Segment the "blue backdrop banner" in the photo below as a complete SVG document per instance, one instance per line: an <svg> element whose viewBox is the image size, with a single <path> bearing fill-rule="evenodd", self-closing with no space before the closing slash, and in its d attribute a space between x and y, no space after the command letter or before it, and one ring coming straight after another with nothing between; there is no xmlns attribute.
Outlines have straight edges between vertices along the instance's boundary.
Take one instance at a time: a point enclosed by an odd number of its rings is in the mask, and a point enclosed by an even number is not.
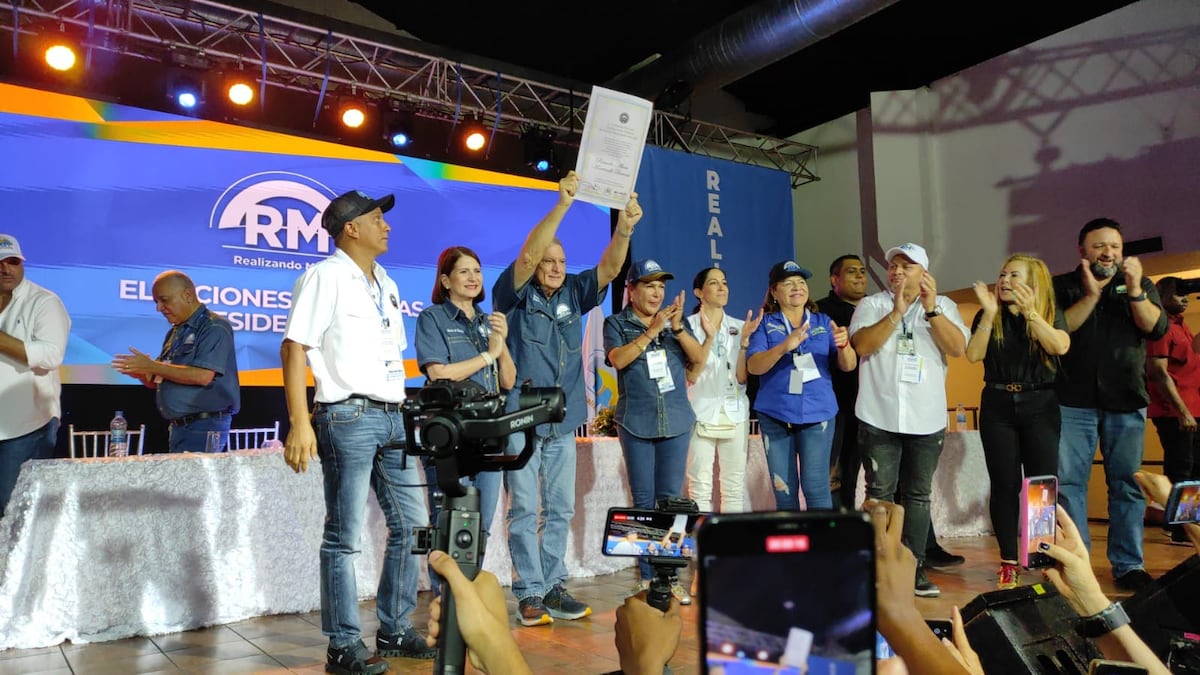
<svg viewBox="0 0 1200 675"><path fill-rule="evenodd" d="M765 296L768 271L773 263L794 257L793 209L789 176L786 172L647 146L636 186L645 215L637 227L632 242L633 258L653 258L677 278L667 284L668 299L686 291L685 311L690 313L697 302L692 293L692 277L703 268L715 266L724 270L731 288L726 313L741 320L751 308L757 313Z"/></svg>

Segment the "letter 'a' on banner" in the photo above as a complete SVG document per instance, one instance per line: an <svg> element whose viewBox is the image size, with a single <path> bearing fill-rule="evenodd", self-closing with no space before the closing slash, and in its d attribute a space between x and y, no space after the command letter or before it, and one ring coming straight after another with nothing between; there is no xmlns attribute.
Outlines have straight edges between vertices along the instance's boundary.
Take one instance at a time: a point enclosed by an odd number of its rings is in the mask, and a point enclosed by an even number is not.
<svg viewBox="0 0 1200 675"><path fill-rule="evenodd" d="M636 188L645 214L633 234L631 259L652 258L676 277L667 286L667 301L686 291L685 311L690 313L696 302L690 285L695 274L708 266L724 269L730 289L726 313L741 320L749 309L760 310L767 288L767 274L772 263L795 256L792 195L789 175L783 171L646 146ZM813 270L819 268L817 261L797 261Z"/></svg>
<svg viewBox="0 0 1200 675"><path fill-rule="evenodd" d="M589 426L599 410L615 405L618 399L617 378L616 371L605 362L606 358L603 347L603 326L605 316L601 307L597 306L590 310L586 319L582 353L584 361L583 367L586 393L587 417Z"/></svg>

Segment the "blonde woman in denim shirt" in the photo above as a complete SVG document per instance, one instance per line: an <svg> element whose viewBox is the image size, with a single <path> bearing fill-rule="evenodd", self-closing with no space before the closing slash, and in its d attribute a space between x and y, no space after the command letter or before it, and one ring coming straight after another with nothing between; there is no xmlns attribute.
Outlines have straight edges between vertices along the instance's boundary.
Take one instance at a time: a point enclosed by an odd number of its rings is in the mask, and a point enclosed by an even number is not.
<svg viewBox="0 0 1200 675"><path fill-rule="evenodd" d="M658 499L681 496L690 435L695 419L686 391L686 369L688 363L702 361L702 349L683 320L683 292L670 305L663 307L666 281L675 277L649 259L633 262L627 277L629 302L622 311L607 318L604 324L604 347L608 363L617 370L619 396L614 413L626 466L634 507L653 509ZM653 571L644 558L640 563L641 580L634 592L647 589ZM682 604L690 603L690 597L676 581L671 588Z"/></svg>
<svg viewBox="0 0 1200 675"><path fill-rule="evenodd" d="M839 327L826 315L818 312L806 284L812 273L790 260L774 264L769 274L769 289L763 310L766 314L749 341L747 367L750 373L761 376L754 407L759 419L777 510L799 510L799 491L804 490L806 508L832 508L828 479L835 418L838 410L830 375L832 367L847 371L854 369L857 361L845 327Z"/></svg>

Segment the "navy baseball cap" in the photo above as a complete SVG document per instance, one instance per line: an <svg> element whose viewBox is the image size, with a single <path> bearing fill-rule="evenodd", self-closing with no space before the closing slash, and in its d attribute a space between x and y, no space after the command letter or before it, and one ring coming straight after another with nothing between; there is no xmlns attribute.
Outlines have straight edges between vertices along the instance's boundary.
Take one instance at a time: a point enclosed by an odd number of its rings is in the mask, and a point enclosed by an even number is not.
<svg viewBox="0 0 1200 675"><path fill-rule="evenodd" d="M787 260L775 264L771 269L769 275L769 285L774 285L789 277L800 276L807 280L812 277L812 272L800 266L795 261Z"/></svg>
<svg viewBox="0 0 1200 675"><path fill-rule="evenodd" d="M389 211L394 205L395 199L393 194L377 199L373 199L361 191L355 190L343 194L334 199L324 211L322 217L322 227L335 239L342 231L346 222L379 208L384 212Z"/></svg>
<svg viewBox="0 0 1200 675"><path fill-rule="evenodd" d="M636 282L642 282L658 280L669 280L674 279L674 275L666 271L655 261L651 259L644 259L633 262L630 266L627 276L627 283L632 284Z"/></svg>

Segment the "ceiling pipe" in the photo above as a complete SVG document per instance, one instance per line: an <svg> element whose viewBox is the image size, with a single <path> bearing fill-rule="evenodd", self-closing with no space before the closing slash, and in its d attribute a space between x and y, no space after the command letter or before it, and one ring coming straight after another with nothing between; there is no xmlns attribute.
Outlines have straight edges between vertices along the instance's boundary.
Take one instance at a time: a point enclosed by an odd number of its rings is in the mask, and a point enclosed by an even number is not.
<svg viewBox="0 0 1200 675"><path fill-rule="evenodd" d="M690 95L719 89L840 31L897 2L897 0L766 0L737 13L685 43L685 47L610 80L605 86L636 95L656 99L656 103L679 103Z"/></svg>

